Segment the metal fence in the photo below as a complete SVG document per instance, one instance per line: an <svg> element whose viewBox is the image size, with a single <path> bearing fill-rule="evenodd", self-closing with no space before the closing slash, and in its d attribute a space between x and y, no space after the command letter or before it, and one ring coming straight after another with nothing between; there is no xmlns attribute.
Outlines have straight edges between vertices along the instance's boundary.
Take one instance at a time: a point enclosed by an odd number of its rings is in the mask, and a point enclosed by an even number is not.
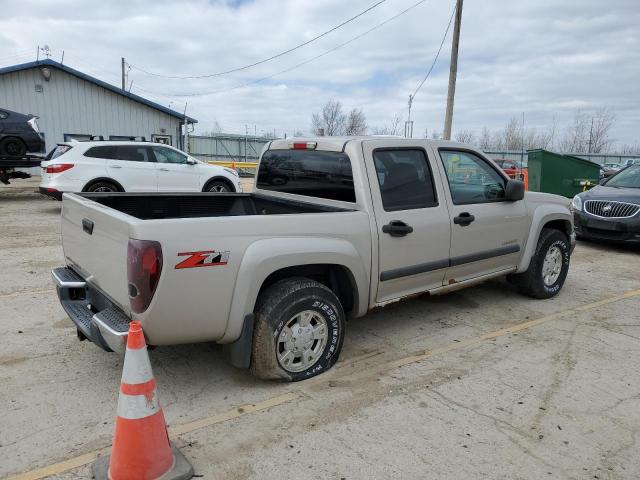
<svg viewBox="0 0 640 480"><path fill-rule="evenodd" d="M559 152L559 153L573 156L589 160L600 165L607 163L610 163L625 166L628 160L640 162L640 155L599 154L573 153ZM500 159L504 159L511 160L526 167L528 160L528 156L526 151L501 151L485 150L484 152L490 157L495 160Z"/></svg>
<svg viewBox="0 0 640 480"><path fill-rule="evenodd" d="M244 162L256 162L263 147L270 139L263 137L259 137L225 134L213 136L189 136L189 154L203 161Z"/></svg>

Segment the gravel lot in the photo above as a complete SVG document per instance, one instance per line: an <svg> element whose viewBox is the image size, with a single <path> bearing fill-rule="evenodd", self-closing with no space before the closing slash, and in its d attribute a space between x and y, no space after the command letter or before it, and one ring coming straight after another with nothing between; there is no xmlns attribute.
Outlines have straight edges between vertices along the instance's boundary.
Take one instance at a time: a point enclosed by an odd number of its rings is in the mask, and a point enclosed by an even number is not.
<svg viewBox="0 0 640 480"><path fill-rule="evenodd" d="M556 298L542 302L524 298L500 280L440 298L423 297L390 307L349 323L342 359L331 372L299 384L264 383L224 364L220 348L203 344L155 349L150 355L172 437L203 478L247 479L286 478L339 479L406 478L455 479L528 479L559 478L640 479L640 249L578 243L564 291ZM0 478L90 478L88 464L111 443L122 360L76 338L74 327L59 305L48 271L63 263L59 231L60 204L34 193L34 179L0 187L0 433Z"/></svg>

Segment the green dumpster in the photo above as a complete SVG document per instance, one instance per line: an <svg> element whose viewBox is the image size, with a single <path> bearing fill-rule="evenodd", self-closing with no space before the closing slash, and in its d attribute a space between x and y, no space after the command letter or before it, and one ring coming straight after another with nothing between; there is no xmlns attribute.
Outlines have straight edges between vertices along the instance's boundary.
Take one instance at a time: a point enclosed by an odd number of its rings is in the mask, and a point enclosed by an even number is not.
<svg viewBox="0 0 640 480"><path fill-rule="evenodd" d="M528 150L528 164L529 190L534 191L557 194L570 198L598 183L600 175L600 166L593 162L573 156L554 153L543 149Z"/></svg>

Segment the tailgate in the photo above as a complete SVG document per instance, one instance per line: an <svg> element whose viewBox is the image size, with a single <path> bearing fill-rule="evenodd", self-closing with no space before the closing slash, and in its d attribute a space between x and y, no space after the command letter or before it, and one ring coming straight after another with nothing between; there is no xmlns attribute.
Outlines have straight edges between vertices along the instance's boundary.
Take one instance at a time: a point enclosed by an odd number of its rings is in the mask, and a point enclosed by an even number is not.
<svg viewBox="0 0 640 480"><path fill-rule="evenodd" d="M130 308L127 287L127 253L130 225L136 219L118 211L73 194L65 194L62 207L61 222L62 239L65 258L67 263L90 284L94 286L122 308L123 312L130 313Z"/></svg>

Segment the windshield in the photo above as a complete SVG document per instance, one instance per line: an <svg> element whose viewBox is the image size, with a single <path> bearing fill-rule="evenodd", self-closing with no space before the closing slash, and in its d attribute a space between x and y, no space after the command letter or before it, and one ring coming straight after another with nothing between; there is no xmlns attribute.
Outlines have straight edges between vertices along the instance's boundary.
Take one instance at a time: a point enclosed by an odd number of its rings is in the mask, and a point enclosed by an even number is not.
<svg viewBox="0 0 640 480"><path fill-rule="evenodd" d="M625 188L640 188L640 165L634 165L623 170L606 182L606 186L610 187Z"/></svg>

